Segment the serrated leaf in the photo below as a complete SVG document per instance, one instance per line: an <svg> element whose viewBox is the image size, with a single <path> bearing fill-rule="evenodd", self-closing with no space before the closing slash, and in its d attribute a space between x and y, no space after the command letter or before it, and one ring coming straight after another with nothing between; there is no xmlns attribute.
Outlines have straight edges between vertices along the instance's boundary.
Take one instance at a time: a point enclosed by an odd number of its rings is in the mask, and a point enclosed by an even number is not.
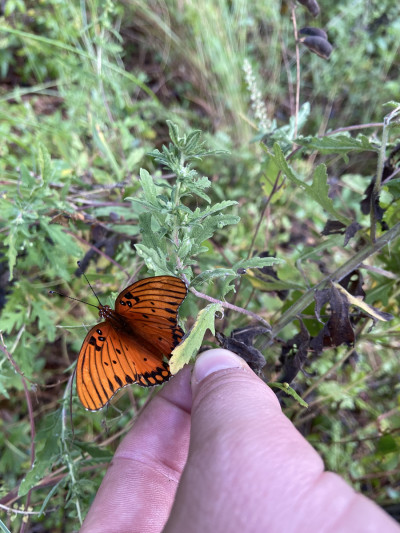
<svg viewBox="0 0 400 533"><path fill-rule="evenodd" d="M339 154L348 162L347 153L353 151L359 152L368 151L378 151L378 148L371 144L366 136L360 135L354 138L349 135L339 134L321 137L301 137L295 140L295 143L313 150L317 150L322 154Z"/></svg>
<svg viewBox="0 0 400 533"><path fill-rule="evenodd" d="M308 408L308 404L304 401L288 383L270 382L268 382L268 385L272 388L277 388L281 390L287 394L291 396L302 406L306 408Z"/></svg>
<svg viewBox="0 0 400 533"><path fill-rule="evenodd" d="M200 311L194 324L189 334L185 338L172 352L172 356L169 362L171 373L176 374L184 365L188 363L199 350L203 341L206 331L210 330L213 335L215 334L215 312L222 312L222 304L214 303L207 306Z"/></svg>
<svg viewBox="0 0 400 533"><path fill-rule="evenodd" d="M334 208L332 199L328 197L329 187L327 183L328 178L325 165L321 164L315 169L312 186L307 184L297 177L294 170L288 164L278 143L275 143L273 148L274 150L274 160L280 169L286 176L291 181L301 188L314 200L329 213L348 226L351 222L348 218L342 215Z"/></svg>

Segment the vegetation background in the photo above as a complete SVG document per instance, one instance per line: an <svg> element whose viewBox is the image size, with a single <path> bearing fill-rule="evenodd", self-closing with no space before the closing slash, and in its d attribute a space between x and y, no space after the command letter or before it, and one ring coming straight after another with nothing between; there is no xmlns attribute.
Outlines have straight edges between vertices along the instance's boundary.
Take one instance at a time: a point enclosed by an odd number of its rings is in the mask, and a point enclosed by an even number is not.
<svg viewBox="0 0 400 533"><path fill-rule="evenodd" d="M110 303L130 281L159 272L185 273L196 289L215 301L230 302L273 324L273 334L260 334L255 343L268 361L262 372L266 382L291 382L290 395L279 393L286 414L322 455L327 467L345 477L349 483L399 518L400 441L399 200L400 193L398 103L400 99L399 69L400 9L396 0L319 2L320 13L314 18L305 5L259 0L148 1L80 0L2 0L0 7L0 328L2 335L0 358L0 527L1 531L77 532L118 442L153 391L131 386L117 402L118 411L111 408L95 413L85 412L73 392L70 414L70 377L87 327L98 319L89 307L47 294L52 288L92 302L91 292L75 266L79 258L103 303ZM193 178L181 203L194 214L198 206L210 218L209 233L194 241L191 224L178 226L188 247L169 249L170 262L163 265L154 261L161 248L149 244L150 235L162 235L163 223L148 227L138 202L145 194L139 169L147 169L165 196L154 201L168 221L168 195L182 168L167 169L148 153L170 143L167 119L179 126L181 156L187 148L184 135L199 128L212 154L192 153ZM334 49L328 61L299 41L298 29L309 26L324 28ZM254 323L246 314L225 309L225 317L215 319L215 328L227 336L235 329ZM187 331L207 302L191 292L179 313ZM332 286L327 282L340 280L348 275L338 323ZM208 320L188 352L195 351L206 329L213 329L215 308L209 307ZM268 259L257 263L259 255L274 255L285 262L268 267ZM315 289L325 289L326 300L314 303ZM216 345L215 337L207 333L205 344ZM210 203L198 187L207 184ZM358 306L361 297L376 309ZM294 396L295 392L309 404L307 409Z"/></svg>

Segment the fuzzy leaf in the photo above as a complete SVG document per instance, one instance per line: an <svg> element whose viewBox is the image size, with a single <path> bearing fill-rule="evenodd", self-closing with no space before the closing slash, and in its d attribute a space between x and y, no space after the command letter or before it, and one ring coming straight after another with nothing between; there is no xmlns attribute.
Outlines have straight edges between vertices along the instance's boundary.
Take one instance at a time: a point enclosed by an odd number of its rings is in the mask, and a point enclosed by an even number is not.
<svg viewBox="0 0 400 533"><path fill-rule="evenodd" d="M155 185L152 177L146 169L140 169L140 183L143 190L146 201L150 203L153 207L154 206L158 205L157 198L156 200L157 194L157 189Z"/></svg>
<svg viewBox="0 0 400 533"><path fill-rule="evenodd" d="M206 218L201 225L197 225L193 228L191 233L191 237L197 245L199 245L208 239L212 237L217 230L222 228L227 225L232 224L236 224L239 222L240 218L234 215L227 215L219 214L214 216Z"/></svg>
<svg viewBox="0 0 400 533"><path fill-rule="evenodd" d="M217 278L228 276L236 276L236 272L231 269L222 268L218 268L214 270L208 270L203 272L192 280L191 285L196 288L208 282L212 279Z"/></svg>
<svg viewBox="0 0 400 533"><path fill-rule="evenodd" d="M156 275L170 275L169 269L168 269L165 256L160 254L157 250L148 247L142 244L135 244L135 247L139 256L144 260L148 268L154 271Z"/></svg>
<svg viewBox="0 0 400 533"><path fill-rule="evenodd" d="M179 146L179 130L177 125L171 121L167 119L167 123L169 130L169 136L172 142L175 146Z"/></svg>
<svg viewBox="0 0 400 533"><path fill-rule="evenodd" d="M194 211L193 216L193 220L201 220L208 216L212 214L215 214L227 208L238 204L238 202L234 201L222 201L224 202L217 203L212 206L208 207L206 207L203 211L198 208Z"/></svg>
<svg viewBox="0 0 400 533"><path fill-rule="evenodd" d="M203 341L204 336L208 328L214 336L215 332L215 312L222 312L222 306L216 302L207 306L199 312L196 321L188 335L184 339L172 352L172 356L169 363L171 372L172 374L176 374L184 365L188 363L199 350Z"/></svg>

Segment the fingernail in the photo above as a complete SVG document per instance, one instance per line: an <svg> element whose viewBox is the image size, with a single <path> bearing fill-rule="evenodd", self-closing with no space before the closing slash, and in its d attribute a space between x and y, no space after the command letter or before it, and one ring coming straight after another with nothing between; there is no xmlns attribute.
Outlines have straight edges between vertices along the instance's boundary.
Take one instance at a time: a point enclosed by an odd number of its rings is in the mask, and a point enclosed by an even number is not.
<svg viewBox="0 0 400 533"><path fill-rule="evenodd" d="M222 370L232 368L244 368L247 366L243 359L228 350L222 349L213 349L202 353L196 360L193 373L193 379L195 383L198 383L212 373Z"/></svg>

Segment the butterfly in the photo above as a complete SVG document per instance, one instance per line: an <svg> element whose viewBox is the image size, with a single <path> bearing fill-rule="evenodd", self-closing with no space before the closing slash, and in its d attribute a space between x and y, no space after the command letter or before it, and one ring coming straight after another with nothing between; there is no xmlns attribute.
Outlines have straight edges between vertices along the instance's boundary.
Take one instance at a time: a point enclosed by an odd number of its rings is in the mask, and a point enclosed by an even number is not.
<svg viewBox="0 0 400 533"><path fill-rule="evenodd" d="M179 308L187 294L186 284L179 278L171 276L158 276L137 281L123 290L116 299L114 311L110 306L99 303L99 317L105 320L93 327L86 335L78 357L76 369L76 385L79 398L85 408L92 411L98 410L105 406L121 388L134 383L147 387L163 383L169 379L170 373L168 362L172 351L180 342L184 334L177 320Z"/></svg>

